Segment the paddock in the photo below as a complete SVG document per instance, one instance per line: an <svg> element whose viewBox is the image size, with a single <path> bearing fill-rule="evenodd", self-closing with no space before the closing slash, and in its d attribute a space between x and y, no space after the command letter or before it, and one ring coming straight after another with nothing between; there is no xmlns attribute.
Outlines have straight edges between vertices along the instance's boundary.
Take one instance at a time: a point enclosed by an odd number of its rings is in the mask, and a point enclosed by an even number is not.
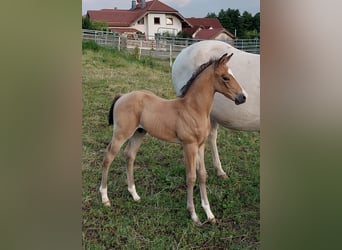
<svg viewBox="0 0 342 250"><path fill-rule="evenodd" d="M171 81L171 69L163 61L159 64L158 60L144 57L139 61L124 51L119 52L106 49L95 51L84 49L82 57L83 132L82 193L82 239L84 247L102 249L126 247L135 248L185 248L196 247L229 248L257 248L260 244L259 185L259 134L254 132L219 130L218 142L221 160L230 174L228 180L218 179L212 165L210 152L207 144L205 157L208 174L207 187L212 207L215 206L215 215L219 218L216 225L205 224L203 228L194 227L185 208L186 202L185 170L182 150L179 145L167 143L147 135L137 155L135 166L135 180L139 194L142 199L142 203L135 203L127 190L125 160L122 151L118 156L110 169L108 183L109 189L108 195L113 203L111 208L102 207L101 199L98 192L98 185L101 180L101 163L105 147L111 138L112 130L107 124L108 107L115 93L124 93L139 89L147 89L164 98L170 99L176 97ZM198 185L194 191L196 208L200 217L206 217L200 206ZM231 152L228 156L225 151Z"/></svg>

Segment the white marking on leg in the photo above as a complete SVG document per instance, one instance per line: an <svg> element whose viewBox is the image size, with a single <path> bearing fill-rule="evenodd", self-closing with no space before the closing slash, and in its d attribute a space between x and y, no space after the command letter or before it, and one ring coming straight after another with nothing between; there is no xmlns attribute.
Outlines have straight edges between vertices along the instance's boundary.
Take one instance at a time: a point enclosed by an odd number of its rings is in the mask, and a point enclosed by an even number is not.
<svg viewBox="0 0 342 250"><path fill-rule="evenodd" d="M207 203L203 200L201 200L201 204L203 208L204 209L207 216L208 220L213 220L215 218L211 210L209 203Z"/></svg>
<svg viewBox="0 0 342 250"><path fill-rule="evenodd" d="M190 213L191 218L196 224L200 225L201 223L195 211L194 207L193 202L189 201L191 202L187 201L187 208Z"/></svg>
<svg viewBox="0 0 342 250"><path fill-rule="evenodd" d="M102 188L102 187L101 185L99 190L101 194L102 203L106 206L110 206L109 198L108 197L107 192L107 188Z"/></svg>
<svg viewBox="0 0 342 250"><path fill-rule="evenodd" d="M195 223L199 225L201 224L201 222L198 217L196 213L194 212L195 213L191 213L191 218L193 221Z"/></svg>
<svg viewBox="0 0 342 250"><path fill-rule="evenodd" d="M128 190L131 194L134 200L135 201L139 202L141 198L140 197L137 193L136 190L135 185L132 185L131 189L129 186L128 189Z"/></svg>

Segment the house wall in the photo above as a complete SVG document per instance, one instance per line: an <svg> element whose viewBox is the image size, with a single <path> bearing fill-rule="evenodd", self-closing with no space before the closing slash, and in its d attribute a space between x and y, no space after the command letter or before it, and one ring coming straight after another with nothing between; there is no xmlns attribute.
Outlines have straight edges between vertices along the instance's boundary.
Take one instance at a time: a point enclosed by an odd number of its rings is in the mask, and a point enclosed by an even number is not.
<svg viewBox="0 0 342 250"><path fill-rule="evenodd" d="M219 35L215 37L215 40L228 41L233 41L233 39L231 37L224 33L220 33Z"/></svg>
<svg viewBox="0 0 342 250"><path fill-rule="evenodd" d="M147 22L145 22L146 30L147 37L150 39L154 39L156 33L163 33L168 32L175 35L180 31L182 30L182 25L180 20L176 16L164 14L160 13L161 14L155 13L157 14L148 14L147 18ZM160 20L160 24L154 24L154 18L159 16ZM173 19L173 23L172 25L165 23L167 22L167 18L171 18Z"/></svg>
<svg viewBox="0 0 342 250"><path fill-rule="evenodd" d="M146 33L147 21L147 16L144 16L144 24L140 24L136 23L131 26L131 27L140 31L143 33Z"/></svg>
<svg viewBox="0 0 342 250"><path fill-rule="evenodd" d="M178 17L171 15L164 14L160 13L161 14L155 13L157 14L149 14L144 17L144 24L140 24L136 23L131 26L131 28L137 29L143 33L145 33L148 39L154 39L156 33L163 33L168 32L175 35L180 31L182 30L182 26L181 21ZM160 20L160 24L154 24L154 18L159 16ZM167 23L167 18L172 18L173 22L173 24L172 25L168 24Z"/></svg>

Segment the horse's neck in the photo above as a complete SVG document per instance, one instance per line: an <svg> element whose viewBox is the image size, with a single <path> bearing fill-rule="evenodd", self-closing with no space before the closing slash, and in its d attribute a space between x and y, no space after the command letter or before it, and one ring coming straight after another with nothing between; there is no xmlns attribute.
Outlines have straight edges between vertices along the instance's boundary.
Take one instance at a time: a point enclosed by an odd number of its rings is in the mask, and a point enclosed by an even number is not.
<svg viewBox="0 0 342 250"><path fill-rule="evenodd" d="M211 110L213 103L214 98L215 90L212 84L211 75L207 72L202 72L194 81L192 85L189 89L187 93L184 98L188 104L189 105L199 113L203 113L203 115L208 116ZM204 70L212 70L208 68Z"/></svg>

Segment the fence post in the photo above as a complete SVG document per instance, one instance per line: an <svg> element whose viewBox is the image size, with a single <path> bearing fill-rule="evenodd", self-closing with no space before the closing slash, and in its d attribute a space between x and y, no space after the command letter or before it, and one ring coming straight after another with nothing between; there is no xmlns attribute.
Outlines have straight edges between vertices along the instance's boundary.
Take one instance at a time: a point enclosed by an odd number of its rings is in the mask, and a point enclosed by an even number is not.
<svg viewBox="0 0 342 250"><path fill-rule="evenodd" d="M139 53L139 59L140 61L142 48L143 43L142 39L140 42Z"/></svg>
<svg viewBox="0 0 342 250"><path fill-rule="evenodd" d="M119 34L118 39L118 51L120 51L121 47L121 37Z"/></svg>
<svg viewBox="0 0 342 250"><path fill-rule="evenodd" d="M115 48L115 33L112 34L112 40L113 38L112 43L112 47Z"/></svg>
<svg viewBox="0 0 342 250"><path fill-rule="evenodd" d="M258 49L257 50L258 42L258 38L255 38L255 44L254 49L255 47L255 53L257 53ZM259 49L260 49L260 48L259 47Z"/></svg>
<svg viewBox="0 0 342 250"><path fill-rule="evenodd" d="M170 44L170 67L172 67L172 44Z"/></svg>

